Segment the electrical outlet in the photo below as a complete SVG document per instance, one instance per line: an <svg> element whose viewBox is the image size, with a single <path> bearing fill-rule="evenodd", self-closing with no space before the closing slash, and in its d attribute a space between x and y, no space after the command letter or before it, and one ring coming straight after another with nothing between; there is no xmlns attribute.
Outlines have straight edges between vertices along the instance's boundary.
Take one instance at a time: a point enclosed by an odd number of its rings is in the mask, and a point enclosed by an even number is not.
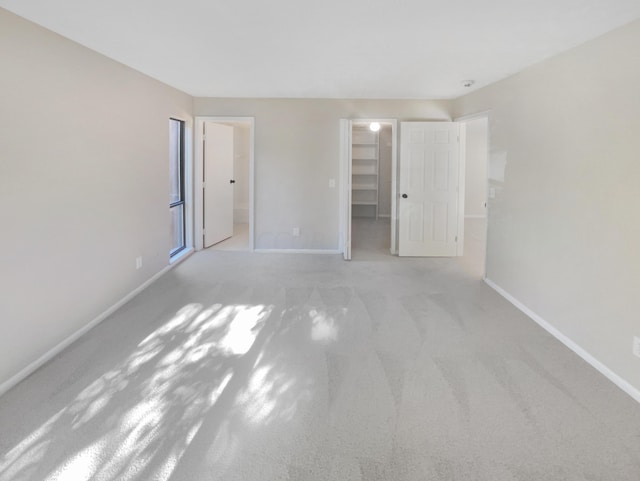
<svg viewBox="0 0 640 481"><path fill-rule="evenodd" d="M298 237L300 234L300 229L298 227L294 227L293 230L293 235L294 237Z"/></svg>
<svg viewBox="0 0 640 481"><path fill-rule="evenodd" d="M636 336L633 339L633 346L632 351L635 356L640 357L640 337Z"/></svg>
<svg viewBox="0 0 640 481"><path fill-rule="evenodd" d="M140 269L142 266L142 256L138 256L135 261L136 265L136 269Z"/></svg>

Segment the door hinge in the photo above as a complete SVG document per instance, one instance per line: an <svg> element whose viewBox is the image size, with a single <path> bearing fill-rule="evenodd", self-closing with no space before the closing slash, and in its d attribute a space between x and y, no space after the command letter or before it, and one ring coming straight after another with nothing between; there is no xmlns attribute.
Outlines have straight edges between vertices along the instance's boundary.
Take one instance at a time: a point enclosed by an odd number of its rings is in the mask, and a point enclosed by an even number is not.
<svg viewBox="0 0 640 481"><path fill-rule="evenodd" d="M455 240L454 242L458 242L458 238L456 235Z"/></svg>
<svg viewBox="0 0 640 481"><path fill-rule="evenodd" d="M206 183L204 182L202 182L202 188L205 189L206 185Z"/></svg>

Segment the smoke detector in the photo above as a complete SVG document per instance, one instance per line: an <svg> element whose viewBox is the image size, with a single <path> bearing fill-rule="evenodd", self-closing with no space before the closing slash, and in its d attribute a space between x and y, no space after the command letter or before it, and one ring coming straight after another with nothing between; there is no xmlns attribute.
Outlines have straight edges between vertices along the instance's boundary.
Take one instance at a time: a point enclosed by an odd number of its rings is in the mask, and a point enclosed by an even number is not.
<svg viewBox="0 0 640 481"><path fill-rule="evenodd" d="M462 82L462 86L466 88L468 88L472 87L475 83L475 81L473 80L463 80Z"/></svg>

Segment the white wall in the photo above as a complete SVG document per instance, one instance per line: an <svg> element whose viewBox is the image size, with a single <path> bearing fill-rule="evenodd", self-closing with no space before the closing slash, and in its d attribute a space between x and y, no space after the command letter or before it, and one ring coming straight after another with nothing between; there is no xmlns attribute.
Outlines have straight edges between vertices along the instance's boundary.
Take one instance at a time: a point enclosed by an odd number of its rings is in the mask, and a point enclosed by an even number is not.
<svg viewBox="0 0 640 481"><path fill-rule="evenodd" d="M449 101L397 100L217 99L212 98L195 98L194 103L194 114L200 116L255 116L255 229L256 249L312 249L335 250L339 249L339 189L328 187L330 179L339 179L339 164L340 118L395 118L403 120L449 120ZM292 227L300 227L300 236L293 238Z"/></svg>
<svg viewBox="0 0 640 481"><path fill-rule="evenodd" d="M392 172L392 136L393 132L392 125L388 124L382 124L379 134L379 186L378 215L384 217L391 217Z"/></svg>
<svg viewBox="0 0 640 481"><path fill-rule="evenodd" d="M486 217L486 212L485 204L487 197L487 158L488 152L487 148L488 122L487 118L481 118L465 122L465 129L466 133L465 140L465 216L478 217Z"/></svg>
<svg viewBox="0 0 640 481"><path fill-rule="evenodd" d="M517 75L459 99L454 104L456 117L490 109L490 178L498 196L490 201L487 275L493 281L634 387L640 390L640 359L631 355L632 337L640 335L640 195L640 99L636 89L640 83L640 20L530 68Z"/></svg>
<svg viewBox="0 0 640 481"><path fill-rule="evenodd" d="M234 178L236 182L234 185L234 224L244 224L249 223L250 178L250 124L244 125L236 125L234 128Z"/></svg>
<svg viewBox="0 0 640 481"><path fill-rule="evenodd" d="M0 57L3 61L0 82L0 219L2 234L0 238L0 318L2 325L0 339L0 385L165 267L171 242L168 203L168 133L170 116L191 120L192 98L1 9L0 10ZM135 256L143 255L143 268L135 270Z"/></svg>

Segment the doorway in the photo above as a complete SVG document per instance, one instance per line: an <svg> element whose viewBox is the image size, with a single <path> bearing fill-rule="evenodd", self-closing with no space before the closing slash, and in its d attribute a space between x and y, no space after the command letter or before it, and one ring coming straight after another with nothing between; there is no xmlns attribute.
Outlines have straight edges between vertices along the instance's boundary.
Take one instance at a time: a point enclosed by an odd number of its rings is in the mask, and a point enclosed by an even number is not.
<svg viewBox="0 0 640 481"><path fill-rule="evenodd" d="M393 125L389 122L374 120L370 121L353 121L351 126L352 196L352 249L356 257L366 254L370 255L375 254L389 255L391 246L391 196L392 174Z"/></svg>
<svg viewBox="0 0 640 481"><path fill-rule="evenodd" d="M388 255L395 250L395 203L396 133L397 121L393 119L362 119L354 120L342 119L341 124L341 244L344 258L349 261L354 250L357 257L376 255Z"/></svg>
<svg viewBox="0 0 640 481"><path fill-rule="evenodd" d="M254 119L247 117L196 117L196 188L195 203L197 220L195 229L196 249L209 248L215 250L254 250L253 224L254 218L253 207L254 175Z"/></svg>

